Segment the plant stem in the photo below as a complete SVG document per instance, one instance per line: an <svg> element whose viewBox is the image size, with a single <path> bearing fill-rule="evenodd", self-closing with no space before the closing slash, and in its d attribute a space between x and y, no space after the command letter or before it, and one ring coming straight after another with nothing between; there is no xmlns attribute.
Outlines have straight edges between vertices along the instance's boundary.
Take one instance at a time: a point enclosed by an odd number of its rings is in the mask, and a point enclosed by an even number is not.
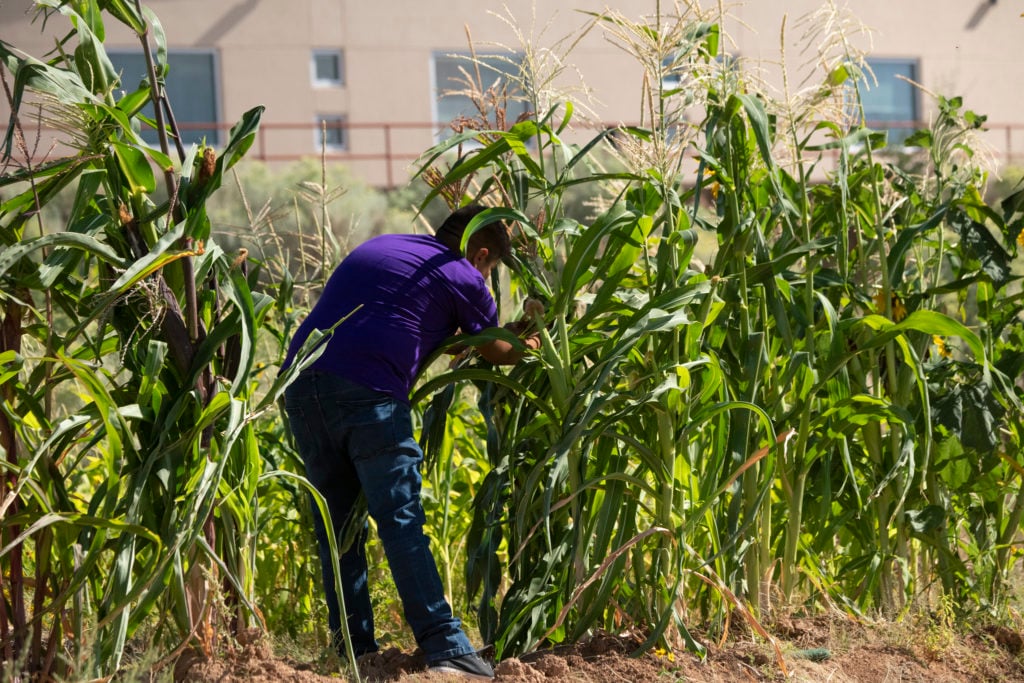
<svg viewBox="0 0 1024 683"><path fill-rule="evenodd" d="M25 631L27 624L24 577L23 544L18 543L11 551L9 565L9 599L3 599L0 592L0 634L3 638L5 661L14 661L14 654L24 652ZM0 446L11 466L2 478L5 497L13 496L18 487L17 479L19 452L16 431L6 411L0 411ZM17 301L9 299L6 304L3 317L0 321L0 353L11 351L20 354L22 339L22 321L26 311ZM0 547L8 547L7 538L17 539L21 532L21 525L12 525L6 528L0 527ZM14 400L14 388L12 383L2 383L0 387L0 393L6 405ZM20 508L18 497L13 497L4 516L16 516ZM4 579L0 575L0 588ZM8 604L11 610L7 614Z"/></svg>

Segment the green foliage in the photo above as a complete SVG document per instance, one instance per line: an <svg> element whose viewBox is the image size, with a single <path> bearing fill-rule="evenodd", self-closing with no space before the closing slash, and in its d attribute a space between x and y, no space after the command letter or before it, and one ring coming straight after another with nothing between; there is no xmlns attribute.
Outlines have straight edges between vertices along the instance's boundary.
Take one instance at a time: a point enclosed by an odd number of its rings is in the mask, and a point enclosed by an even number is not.
<svg viewBox="0 0 1024 683"><path fill-rule="evenodd" d="M73 131L78 151L36 169L26 163L0 183L18 191L0 204L2 338L0 344L3 407L0 423L5 499L0 535L3 612L0 629L4 660L37 677L93 678L110 676L122 666L129 641L143 633L155 634L167 652L191 644L211 651L222 625L235 632L262 625L256 604L258 569L264 593L284 594L290 578L299 597L287 605L291 611L311 598L308 562L287 573L267 553L307 554L308 538L294 536L295 512L282 523L259 497L292 511L306 510L306 494L262 480L267 416L289 377L275 378L255 357L269 345L279 362L290 315L290 288L264 293L264 263L225 252L213 236L206 203L253 142L263 107L248 110L232 129L224 149L168 149L177 132L163 129L161 150L147 147L138 136L140 103L152 97L157 112L165 105L148 84L122 95L102 44L104 21L113 16L135 31L144 45L157 41L151 73L159 80L166 67L162 32L152 14L122 2L37 3L71 21L76 48L46 61L22 56L3 43L0 53L14 77L12 131L19 130L20 105L32 93ZM5 153L9 164L30 156L8 136ZM41 210L63 194L72 198L63 213ZM257 549L257 542L277 525L276 536ZM278 453L289 452L278 433Z"/></svg>
<svg viewBox="0 0 1024 683"><path fill-rule="evenodd" d="M0 527L0 641L4 665L42 677L99 678L123 671L130 642L151 637L165 653L190 645L212 650L222 629L271 628L297 638L322 619L319 568L309 531L309 490L274 403L297 368L277 377L286 344L333 264L357 242L391 225L407 225L412 195L426 217L473 198L494 204L469 229L503 218L517 225L504 307L535 297L547 310L533 320L543 345L507 372L473 358L426 375L413 398L422 411L427 511L442 575L457 608L473 604L482 636L502 657L605 629L638 628L657 641L700 648L687 629L720 625L738 611L757 630L776 605L901 613L917 602L950 613L1004 611L1024 511L1021 388L1024 340L1017 259L1024 227L1024 191L1012 184L985 201L985 172L972 136L985 122L956 98L938 99L934 126L910 138L924 151L900 166L877 132L844 123L863 65L849 52L821 60L820 85L803 107L762 94L738 61L723 58L718 17L658 17L638 23L610 13L594 19L634 53L649 75L642 125L573 138L574 105L529 88L551 80L529 70L522 77L535 117L491 129L463 131L425 153L415 189L387 198L357 184L346 171L305 163L277 170L241 161L259 125L259 107L242 116L224 150L171 148L175 132L157 116L166 143L150 149L137 136L146 100L158 114L167 47L155 16L127 2L41 0L38 5L71 21L74 50L32 59L0 41L0 58L12 74L15 115L34 92L73 132L79 151L37 168L24 165L0 178L0 372L4 497ZM114 18L156 48L151 80L123 95L103 50L104 21ZM822 104L841 101L844 115L829 116ZM9 161L20 155L13 135L5 141Z"/></svg>
<svg viewBox="0 0 1024 683"><path fill-rule="evenodd" d="M394 225L410 225L414 214L412 201L406 200L403 207L401 195L393 197L369 187L343 165L331 165L324 170L318 161L308 159L277 168L261 162L248 161L239 165L236 177L207 203L211 219L223 232L249 247L258 247L271 240L258 238L262 232L291 236L287 248L297 251L297 236L313 226L318 230L326 226L331 233L331 248L334 262L356 245L375 235L392 230ZM264 205L248 207L251 215L244 210L248 198L260 198ZM320 208L326 204L328 208L325 216Z"/></svg>
<svg viewBox="0 0 1024 683"><path fill-rule="evenodd" d="M912 138L927 151L920 176L878 159L885 137L771 100L729 60L714 61L718 33L664 18L641 25L610 15L613 31L660 69L665 51L696 74L686 87L658 91L646 113L651 127L605 131L584 144L562 138L573 107L559 104L505 130L469 131L426 152L421 170L435 192L454 204L494 194L502 206L478 218L518 222L512 296L543 299L542 348L510 373L480 365L458 367L422 385L419 401L449 383L477 383L490 469L475 499L466 584L478 603L481 632L502 656L580 637L591 629L640 625L658 639L691 641L686 624L721 620L737 606L767 617L775 590L787 605L839 604L854 612L899 610L937 597L964 610L999 610L1021 520L1020 389L1011 381L1020 375L1021 298L1012 288L1022 218L1018 193L996 208L980 199L985 179L971 142L985 118L963 110L960 98L938 99L936 123ZM833 97L847 103L855 55L843 54L822 74L816 102ZM563 200L567 189L592 184L612 198L586 219L567 216ZM674 114L679 99L702 104L703 118L687 139ZM693 260L699 233L714 234L718 245L706 265ZM427 414L443 416L453 394L444 388L431 398ZM479 143L442 172L436 165L469 138ZM595 156L617 151L623 171L602 172ZM696 184L683 174L685 151L697 156ZM836 155L834 171L820 172L825 153Z"/></svg>

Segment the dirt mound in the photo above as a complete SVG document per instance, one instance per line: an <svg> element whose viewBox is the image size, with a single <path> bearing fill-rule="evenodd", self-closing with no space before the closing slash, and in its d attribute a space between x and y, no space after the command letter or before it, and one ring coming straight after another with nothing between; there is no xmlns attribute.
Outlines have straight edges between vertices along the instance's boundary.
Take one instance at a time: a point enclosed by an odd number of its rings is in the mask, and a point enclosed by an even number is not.
<svg viewBox="0 0 1024 683"><path fill-rule="evenodd" d="M498 683L545 683L549 682L606 683L682 680L704 683L743 681L779 681L855 683L889 680L947 682L1024 680L1021 653L1024 641L1020 632L999 626L962 634L921 625L887 624L866 625L841 618L784 619L774 626L778 646L740 634L721 647L709 643L707 656L702 660L689 653L658 650L632 657L640 642L637 637L600 634L582 643L537 652L501 661L495 668ZM181 657L175 668L175 680L202 683L266 683L275 682L312 683L347 680L329 671L318 671L314 665L273 656L268 645L258 642L211 660L191 652ZM448 675L428 673L422 656L392 648L360 659L360 673L367 683L439 683L462 680Z"/></svg>

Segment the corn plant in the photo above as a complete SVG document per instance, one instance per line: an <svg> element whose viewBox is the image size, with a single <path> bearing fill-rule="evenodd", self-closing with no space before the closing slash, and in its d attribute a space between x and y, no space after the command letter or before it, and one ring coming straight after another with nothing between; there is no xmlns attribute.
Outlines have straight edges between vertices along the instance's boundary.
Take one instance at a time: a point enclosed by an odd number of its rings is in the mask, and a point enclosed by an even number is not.
<svg viewBox="0 0 1024 683"><path fill-rule="evenodd" d="M42 677L109 677L124 664L127 645L132 638L154 638L172 655L191 645L211 652L224 625L235 635L261 623L254 601L257 571L262 561L255 542L267 523L257 498L264 488L258 420L270 410L288 377L258 381L257 331L287 322L291 294L286 281L278 300L260 291L261 263L218 247L204 204L254 140L262 109L255 106L234 126L223 149L181 146L162 84L167 67L166 42L157 17L137 2L40 0L36 9L50 21L67 20L73 28L52 54L39 58L23 55L5 42L0 44L12 117L4 147L5 172L0 187L16 190L0 204L3 400L0 422L4 482L0 536L0 643L4 665ZM124 23L139 38L150 74L139 87L120 82L103 47L105 21ZM60 128L71 151L33 166L29 134L34 116ZM75 196L64 224L45 223L42 210L63 190ZM160 148L148 147L138 134L142 125L156 127ZM151 102L153 119L140 113Z"/></svg>
<svg viewBox="0 0 1024 683"><path fill-rule="evenodd" d="M588 142L570 144L572 102L552 104L510 127L464 131L426 153L421 170L437 195L457 204L472 196L499 204L476 222L515 221L518 239L511 284L513 297L543 299L542 349L508 374L482 366L461 367L422 384L419 400L452 382L478 382L491 468L476 499L466 589L478 602L481 631L501 655L580 637L592 628L640 627L654 641L679 637L696 649L686 623L695 618L723 623L736 608L755 626L777 606L819 601L857 611L927 605L935 582L959 604L994 605L1020 524L1020 465L1015 458L1020 408L1018 354L1007 352L1019 332L1020 296L1007 294L1022 221L1018 193L998 212L979 199L985 176L972 135L984 122L955 99L939 99L936 123L912 139L930 153L921 176L886 161L885 135L857 122L857 90L870 75L844 33L811 33L806 41L822 50L807 88L774 100L739 63L723 54L722 15L688 6L638 23L614 13L594 17L646 67L644 126L602 132ZM568 217L563 201L567 189L585 185L606 201L586 222ZM718 245L705 267L692 257L700 232L714 235ZM822 25L844 28L848 24L829 3ZM429 410L439 414L451 398L446 389L432 397ZM548 81L527 63L521 86ZM680 87L666 89L665 69L683 75ZM692 124L683 114L697 104L702 120ZM602 161L608 153L622 160L615 171ZM835 170L819 173L828 157L835 158Z"/></svg>
<svg viewBox="0 0 1024 683"><path fill-rule="evenodd" d="M915 172L888 159L884 136L857 121L857 87L870 76L831 2L817 20L832 31L804 37L820 50L806 85L775 98L725 49L724 16L689 3L663 13L659 2L649 20L590 14L585 31L601 29L645 67L640 125L607 130L577 143L584 104L558 98L551 85L566 59L530 45L520 86L535 114L510 125L500 113L469 123L424 157L421 177L451 206L475 197L495 205L469 229L497 219L516 222L516 250L504 299L543 301L526 320L542 335L542 348L507 373L472 359L424 380L413 399L423 406L427 492L446 587L455 593L464 556L466 595L498 657L580 637L595 628L628 629L700 650L689 629L696 623L724 630L737 613L756 630L779 609L837 604L854 613L953 603L963 610L1003 610L1024 508L1021 453L1021 296L1013 269L1024 226L1024 192L991 207L983 201L984 153L973 136L985 123L958 99L937 97L935 122L909 139L923 151ZM0 42L14 114L0 187L16 191L0 203L0 375L4 492L0 530L0 640L5 670L64 677L107 677L123 666L129 641L152 637L170 657L191 644L211 652L220 631L267 625L295 634L317 599L305 514L307 487L272 406L289 376L274 372L300 314L297 288L323 281L334 249L325 217L313 242L276 240L274 250L229 254L218 243L206 203L251 142L261 110L243 115L223 150L178 148L169 103L161 96L165 44L156 16L128 2L40 0L38 7L71 20L73 39L39 60ZM153 59L149 80L125 93L102 48L105 19L132 27ZM75 152L32 167L26 121L32 110L65 129ZM58 225L44 211L63 190L74 198ZM164 137L158 150L141 143L139 125L153 125ZM290 274L290 249L302 259L301 283ZM501 107L501 97L481 85L479 101ZM307 187L323 204L332 196L325 183ZM571 204L587 196L591 214Z"/></svg>

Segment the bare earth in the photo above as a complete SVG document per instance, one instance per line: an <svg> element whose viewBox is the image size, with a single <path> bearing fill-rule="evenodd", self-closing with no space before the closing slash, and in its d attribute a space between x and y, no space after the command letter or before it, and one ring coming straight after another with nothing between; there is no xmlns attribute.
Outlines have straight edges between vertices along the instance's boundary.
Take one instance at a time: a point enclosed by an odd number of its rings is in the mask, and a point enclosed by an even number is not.
<svg viewBox="0 0 1024 683"><path fill-rule="evenodd" d="M847 683L894 681L926 682L1024 681L1024 640L1021 633L1001 626L965 633L926 624L860 624L840 616L781 620L772 627L778 649L769 642L744 633L733 633L723 647L708 643L708 656L702 661L688 653L657 651L637 657L630 656L640 641L632 636L598 635L581 644L532 653L521 658L504 660L496 666L496 681L507 683L535 683L566 681L585 683L620 683L693 681L702 683L742 681L783 681ZM352 680L345 674L316 671L317 666L274 656L265 642L259 642L210 660L194 654L183 656L175 667L175 680L203 683L280 682L307 683ZM464 680L426 672L422 658L393 649L362 658L359 666L366 682L429 683Z"/></svg>

